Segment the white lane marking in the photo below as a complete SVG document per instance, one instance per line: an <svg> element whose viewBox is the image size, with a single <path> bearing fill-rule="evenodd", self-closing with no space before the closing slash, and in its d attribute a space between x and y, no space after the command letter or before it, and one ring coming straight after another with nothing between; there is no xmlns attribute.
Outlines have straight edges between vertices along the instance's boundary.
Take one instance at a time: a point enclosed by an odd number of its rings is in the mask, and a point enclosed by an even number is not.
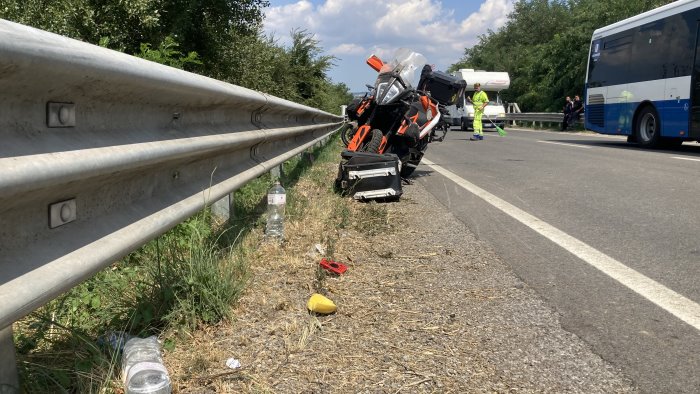
<svg viewBox="0 0 700 394"><path fill-rule="evenodd" d="M580 145L564 143L551 141L540 140L536 142L545 143L559 145L574 147L588 149L592 148L589 146Z"/></svg>
<svg viewBox="0 0 700 394"><path fill-rule="evenodd" d="M634 270L583 242L552 226L536 217L518 208L436 164L424 158L422 162L454 182L466 190L481 198L493 206L517 220L587 263L691 326L700 331L700 305Z"/></svg>
<svg viewBox="0 0 700 394"><path fill-rule="evenodd" d="M700 159L697 159L685 157L670 157L674 159L685 160L692 161L696 161L700 162Z"/></svg>

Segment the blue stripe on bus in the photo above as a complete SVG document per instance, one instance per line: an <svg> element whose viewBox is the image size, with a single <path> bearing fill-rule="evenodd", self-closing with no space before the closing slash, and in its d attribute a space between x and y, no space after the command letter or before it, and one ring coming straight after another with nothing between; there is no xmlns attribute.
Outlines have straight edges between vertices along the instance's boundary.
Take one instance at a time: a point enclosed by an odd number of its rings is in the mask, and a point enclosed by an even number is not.
<svg viewBox="0 0 700 394"><path fill-rule="evenodd" d="M585 125L587 129L603 134L622 135L629 135L633 133L633 116L640 103L601 104L586 105L586 114ZM683 100L670 100L653 102L658 114L660 115L662 128L661 135L665 137L687 137L689 134L689 114L688 109L690 105L690 100L687 99ZM604 122L604 127L600 126L601 109Z"/></svg>

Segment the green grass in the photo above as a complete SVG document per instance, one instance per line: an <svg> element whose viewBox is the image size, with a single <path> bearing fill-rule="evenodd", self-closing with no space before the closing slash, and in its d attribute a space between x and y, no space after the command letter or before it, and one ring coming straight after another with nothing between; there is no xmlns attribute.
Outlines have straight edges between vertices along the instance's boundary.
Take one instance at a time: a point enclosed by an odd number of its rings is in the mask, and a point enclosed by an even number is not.
<svg viewBox="0 0 700 394"><path fill-rule="evenodd" d="M265 173L234 193L234 220L223 226L216 226L208 209L203 211L115 263L15 324L14 330L22 390L26 393L66 392L101 393L121 392L119 381L120 368L118 354L107 346L99 346L99 338L107 332L120 331L139 336L158 335L165 339L166 351L177 345L180 334L196 329L201 324L211 324L232 319L232 308L244 291L249 274L249 262L255 251L240 241L254 228L265 223L266 194L272 183L270 175ZM299 198L294 186L302 175L314 173L313 163L308 158L298 157L284 163L281 181L287 192L287 218L301 217L310 202L305 198ZM328 145L311 150L313 157L329 161L337 161L340 140L336 137ZM310 175L318 177L314 182L328 182L319 175ZM343 222L350 222L346 211Z"/></svg>

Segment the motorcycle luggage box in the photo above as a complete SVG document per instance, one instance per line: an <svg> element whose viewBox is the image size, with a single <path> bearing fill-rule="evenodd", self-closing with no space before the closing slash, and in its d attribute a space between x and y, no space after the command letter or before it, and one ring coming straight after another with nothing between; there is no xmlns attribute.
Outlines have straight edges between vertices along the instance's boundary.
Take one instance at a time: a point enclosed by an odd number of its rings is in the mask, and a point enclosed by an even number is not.
<svg viewBox="0 0 700 394"><path fill-rule="evenodd" d="M454 105L457 101L457 99L463 95L466 88L466 81L457 77L448 74L441 71L432 71L426 78L425 90L430 92L431 97L438 101L441 104L447 106Z"/></svg>
<svg viewBox="0 0 700 394"><path fill-rule="evenodd" d="M341 161L338 176L336 180L336 188L344 195L350 195L357 200L388 199L397 200L403 194L400 175L400 162L396 154L379 154L363 152L354 152L346 150L341 153Z"/></svg>

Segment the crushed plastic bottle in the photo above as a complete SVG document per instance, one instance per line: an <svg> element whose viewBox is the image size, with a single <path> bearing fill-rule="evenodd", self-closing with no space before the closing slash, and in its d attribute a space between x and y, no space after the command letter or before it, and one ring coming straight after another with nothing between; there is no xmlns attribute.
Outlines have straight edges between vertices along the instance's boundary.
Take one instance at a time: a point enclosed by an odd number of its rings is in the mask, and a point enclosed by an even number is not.
<svg viewBox="0 0 700 394"><path fill-rule="evenodd" d="M267 219L265 233L266 238L280 241L284 239L284 217L286 201L286 194L285 190L281 185L279 181L276 181L274 185L269 190L267 196L268 205L267 212Z"/></svg>
<svg viewBox="0 0 700 394"><path fill-rule="evenodd" d="M124 346L122 362L123 379L126 394L170 394L172 389L170 379L162 358L160 345L155 335L147 338L133 338L128 340Z"/></svg>

